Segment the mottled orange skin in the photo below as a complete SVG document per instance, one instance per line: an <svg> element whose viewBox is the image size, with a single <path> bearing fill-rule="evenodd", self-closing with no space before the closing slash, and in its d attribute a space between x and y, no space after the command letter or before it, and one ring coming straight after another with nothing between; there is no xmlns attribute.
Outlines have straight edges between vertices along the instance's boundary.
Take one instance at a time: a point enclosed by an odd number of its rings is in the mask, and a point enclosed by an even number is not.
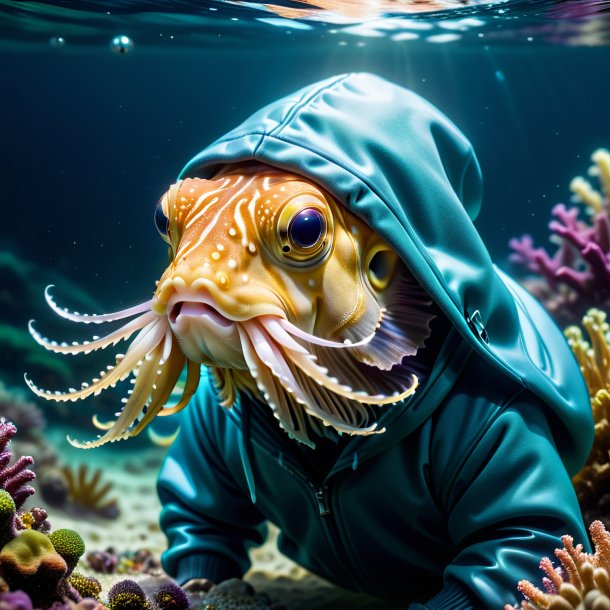
<svg viewBox="0 0 610 610"><path fill-rule="evenodd" d="M187 179L172 186L161 203L169 221L169 240L175 257L161 278L153 299L153 311L163 315L176 300L196 299L198 295L206 294L220 313L230 320L240 321L263 315L282 316L306 331L326 338L339 337L344 326L358 323L367 306L366 275L362 273L362 259L370 249L383 247L383 241L361 221L344 210L317 186L295 175L270 168L249 175L228 173L213 180ZM294 251L289 255L283 252L281 233L291 211L313 206L323 212L327 222L326 244L318 255L304 255L300 261L294 261Z"/></svg>

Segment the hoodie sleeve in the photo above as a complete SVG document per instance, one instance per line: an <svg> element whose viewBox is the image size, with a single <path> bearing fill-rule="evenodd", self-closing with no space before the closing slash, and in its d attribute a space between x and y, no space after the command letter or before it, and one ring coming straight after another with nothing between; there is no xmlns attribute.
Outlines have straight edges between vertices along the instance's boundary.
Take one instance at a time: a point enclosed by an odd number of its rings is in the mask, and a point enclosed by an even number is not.
<svg viewBox="0 0 610 610"><path fill-rule="evenodd" d="M462 434L445 435L438 444L437 476L446 481L440 500L447 515L449 536L458 550L444 573L445 588L424 606L431 610L471 610L481 608L498 608L520 601L517 584L522 578L540 584L543 574L539 569L540 559L545 556L554 558L554 549L562 546L560 537L567 533L588 549L588 540L573 487L554 442L547 417L548 407L526 390L521 390L503 405L488 405L485 412L467 414L483 424L469 443ZM454 413L453 417L460 418L461 413Z"/></svg>
<svg viewBox="0 0 610 610"><path fill-rule="evenodd" d="M162 556L162 563L165 570L181 584L193 578L207 578L217 583L232 577L241 577L249 567L250 563L247 551L249 546L263 544L265 532L264 517L255 507L247 493L230 471L231 465L222 460L219 450L220 443L235 443L235 456L239 459L238 444L233 435L237 430L227 429L225 415L221 407L216 405L210 382L203 378L200 388L181 415L180 431L167 456L158 479L158 492L162 503L161 526L168 539L168 548Z"/></svg>

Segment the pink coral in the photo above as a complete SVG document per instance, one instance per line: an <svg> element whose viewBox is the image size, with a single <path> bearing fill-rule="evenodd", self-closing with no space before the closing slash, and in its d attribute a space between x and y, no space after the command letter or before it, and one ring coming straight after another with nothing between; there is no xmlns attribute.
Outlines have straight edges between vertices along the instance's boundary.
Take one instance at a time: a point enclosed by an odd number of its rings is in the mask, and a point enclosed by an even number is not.
<svg viewBox="0 0 610 610"><path fill-rule="evenodd" d="M599 177L603 192L595 191L591 185L582 178L575 178L570 186L576 200L585 204L591 220L586 221L579 218L580 210L575 206L569 208L562 204L556 205L552 211L553 218L549 224L552 242L559 246L552 256L543 247L536 248L530 234L510 240L509 245L512 250L509 260L526 268L534 276L523 283L563 322L574 322L591 306L610 305L610 213L608 195L610 172L610 152L598 149L592 157L595 164L589 173Z"/></svg>
<svg viewBox="0 0 610 610"><path fill-rule="evenodd" d="M28 497L34 493L34 489L30 486L26 484L35 479L35 474L28 467L32 465L34 460L31 456L21 456L14 464L9 466L12 457L12 453L8 448L8 444L17 431L17 428L11 423L6 421L2 418L0 421L0 488L6 490L14 500L17 511L21 508Z"/></svg>

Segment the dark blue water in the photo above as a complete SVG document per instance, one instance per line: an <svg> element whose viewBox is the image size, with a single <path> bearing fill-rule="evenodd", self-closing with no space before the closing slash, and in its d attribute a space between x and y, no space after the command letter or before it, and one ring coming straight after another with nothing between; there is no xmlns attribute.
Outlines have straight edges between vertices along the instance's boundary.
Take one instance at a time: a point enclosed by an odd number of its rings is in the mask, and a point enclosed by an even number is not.
<svg viewBox="0 0 610 610"><path fill-rule="evenodd" d="M302 3L278 3L269 7L218 2L99 2L4 2L0 2L0 135L0 208L0 244L27 264L30 292L25 298L11 282L3 281L5 301L12 301L4 322L24 332L27 320L35 316L52 333L51 315L44 310L41 287L53 281L58 300L72 306L79 285L105 310L123 307L149 298L166 263L166 250L153 225L154 206L189 158L265 104L311 82L346 71L371 71L415 90L445 112L475 144L485 176L485 201L477 225L494 257L501 263L508 257L507 239L529 231L544 244L551 205L569 199L569 179L587 171L592 150L610 145L609 2L547 2L447 3L432 13L420 12L430 4L402 4L403 13L373 14L359 20L353 15L359 3L334 3L348 12L340 15L327 1L324 11ZM10 380L21 379L20 351L9 359ZM121 54L111 41L122 34L131 40ZM297 20L286 18L286 11L299 11Z"/></svg>

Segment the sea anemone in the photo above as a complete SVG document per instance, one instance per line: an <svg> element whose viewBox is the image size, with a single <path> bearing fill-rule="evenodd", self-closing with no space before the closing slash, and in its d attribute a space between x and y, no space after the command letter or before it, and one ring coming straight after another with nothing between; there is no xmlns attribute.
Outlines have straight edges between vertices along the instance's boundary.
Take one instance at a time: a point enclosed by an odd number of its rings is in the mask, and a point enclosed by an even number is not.
<svg viewBox="0 0 610 610"><path fill-rule="evenodd" d="M161 585L155 592L153 596L153 606L155 610L187 610L189 607L189 601L187 596L183 589L180 586L173 582L169 582Z"/></svg>
<svg viewBox="0 0 610 610"><path fill-rule="evenodd" d="M127 579L114 584L108 592L108 607L112 610L148 610L149 606L146 596L142 588L133 580Z"/></svg>

